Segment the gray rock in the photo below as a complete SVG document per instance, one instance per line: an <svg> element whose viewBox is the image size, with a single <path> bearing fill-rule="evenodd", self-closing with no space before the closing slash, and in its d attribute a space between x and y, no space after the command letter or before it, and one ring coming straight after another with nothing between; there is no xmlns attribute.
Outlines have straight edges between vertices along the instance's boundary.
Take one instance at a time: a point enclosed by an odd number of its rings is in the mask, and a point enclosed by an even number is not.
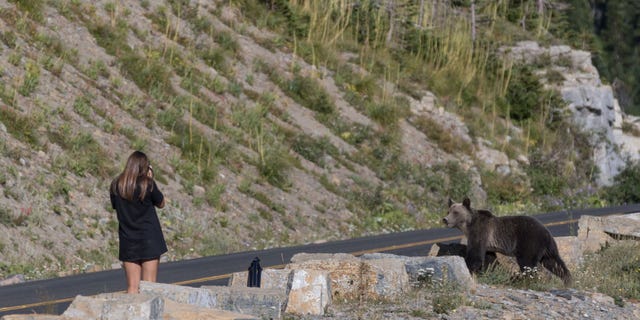
<svg viewBox="0 0 640 320"><path fill-rule="evenodd" d="M408 257L389 254L374 253L362 255L362 259L385 259L392 258L397 259L403 262L411 284L417 286L431 282L445 282L449 281L454 282L467 289L474 283L472 279L463 257L457 256L423 257Z"/></svg>
<svg viewBox="0 0 640 320"><path fill-rule="evenodd" d="M607 234L611 235L615 238L626 239L640 240L640 213L633 213L635 214L630 214L615 216L610 216L605 219L606 223L603 227L602 231L606 232Z"/></svg>
<svg viewBox="0 0 640 320"><path fill-rule="evenodd" d="M316 315L320 316L324 315L327 308L331 302L331 288L330 284L329 273L325 271L309 270L294 270L292 273L291 289L288 298L286 309L286 314L309 315Z"/></svg>
<svg viewBox="0 0 640 320"><path fill-rule="evenodd" d="M17 274L8 277L4 279L0 280L0 286L3 286L16 284L25 282L25 276L21 274Z"/></svg>
<svg viewBox="0 0 640 320"><path fill-rule="evenodd" d="M140 286L141 293L160 296L176 302L201 307L213 308L261 317L280 319L285 308L287 299L286 295L282 289L273 289L219 286L204 286L200 288L196 288L167 284L147 282L143 281Z"/></svg>
<svg viewBox="0 0 640 320"><path fill-rule="evenodd" d="M1 320L66 320L61 316L55 315L33 314L17 314L13 315L7 315L0 317Z"/></svg>
<svg viewBox="0 0 640 320"><path fill-rule="evenodd" d="M260 287L267 289L277 289L282 290L287 295L289 290L292 276L292 270L284 269L263 269L261 275ZM233 273L230 278L228 285L232 287L247 287L248 271Z"/></svg>
<svg viewBox="0 0 640 320"><path fill-rule="evenodd" d="M573 50L567 46L554 46L547 48L540 47L536 42L518 42L514 47L505 48L501 50L506 57L529 64L533 63L540 56L550 56L552 63L559 63L561 58L566 59L570 62L569 66L564 65L558 66L566 69L563 73L565 80L559 88L555 88L560 92L563 99L567 104L571 115L569 120L589 136L594 152L594 162L599 169L599 173L596 179L597 184L601 186L611 185L615 176L621 172L626 164L625 159L640 159L640 139L630 138L622 132L622 112L610 86L601 83L597 69L591 63L591 53L579 50Z"/></svg>
<svg viewBox="0 0 640 320"><path fill-rule="evenodd" d="M210 291L202 288L198 288L151 282L141 281L140 288L141 293L150 295L161 296L176 302L188 304L196 306L214 308L220 308L221 303L217 300L217 296L213 295Z"/></svg>
<svg viewBox="0 0 640 320"><path fill-rule="evenodd" d="M284 311L286 307L287 297L281 289L269 289L250 287L205 286L202 289L208 290L217 304L217 308L224 310L255 316L259 318L272 319L282 319Z"/></svg>
<svg viewBox="0 0 640 320"><path fill-rule="evenodd" d="M135 295L120 293L108 293L90 297L84 296L77 296L68 308L62 315L66 319L72 319L85 320L90 319L113 320L122 320L126 319L131 320L153 320L162 318L164 306L164 301L161 297L142 294Z"/></svg>

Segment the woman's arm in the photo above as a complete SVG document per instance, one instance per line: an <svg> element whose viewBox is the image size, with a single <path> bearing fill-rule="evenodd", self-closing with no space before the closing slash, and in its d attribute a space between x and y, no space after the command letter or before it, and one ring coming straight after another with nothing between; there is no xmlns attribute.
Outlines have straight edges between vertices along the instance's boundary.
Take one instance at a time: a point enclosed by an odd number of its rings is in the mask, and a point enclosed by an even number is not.
<svg viewBox="0 0 640 320"><path fill-rule="evenodd" d="M165 205L165 198L163 194L159 189L155 181L152 180L151 193L151 200L154 206L158 208L163 208Z"/></svg>
<svg viewBox="0 0 640 320"><path fill-rule="evenodd" d="M157 208L163 208L165 205L165 201L164 196L162 200L159 204L156 205Z"/></svg>

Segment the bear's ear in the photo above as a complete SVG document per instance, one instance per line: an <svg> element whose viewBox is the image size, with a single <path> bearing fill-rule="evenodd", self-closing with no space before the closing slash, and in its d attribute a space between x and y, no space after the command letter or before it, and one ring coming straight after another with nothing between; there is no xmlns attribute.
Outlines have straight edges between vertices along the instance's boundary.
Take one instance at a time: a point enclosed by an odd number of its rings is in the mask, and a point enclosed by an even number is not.
<svg viewBox="0 0 640 320"><path fill-rule="evenodd" d="M448 200L448 207L451 207L454 203L450 197Z"/></svg>
<svg viewBox="0 0 640 320"><path fill-rule="evenodd" d="M470 199L467 197L465 197L463 201L463 204L467 209L471 209L470 204Z"/></svg>

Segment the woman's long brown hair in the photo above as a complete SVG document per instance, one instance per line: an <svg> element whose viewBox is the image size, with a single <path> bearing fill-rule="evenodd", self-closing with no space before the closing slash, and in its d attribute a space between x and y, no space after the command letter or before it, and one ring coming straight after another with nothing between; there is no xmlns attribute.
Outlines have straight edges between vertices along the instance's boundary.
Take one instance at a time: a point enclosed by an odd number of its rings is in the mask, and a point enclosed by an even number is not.
<svg viewBox="0 0 640 320"><path fill-rule="evenodd" d="M132 202L136 188L139 183L140 191L139 199L143 200L146 195L149 186L152 182L152 179L148 176L148 172L150 169L150 163L146 155L140 151L134 151L129 157L122 173L114 179L111 185L111 192L117 195Z"/></svg>

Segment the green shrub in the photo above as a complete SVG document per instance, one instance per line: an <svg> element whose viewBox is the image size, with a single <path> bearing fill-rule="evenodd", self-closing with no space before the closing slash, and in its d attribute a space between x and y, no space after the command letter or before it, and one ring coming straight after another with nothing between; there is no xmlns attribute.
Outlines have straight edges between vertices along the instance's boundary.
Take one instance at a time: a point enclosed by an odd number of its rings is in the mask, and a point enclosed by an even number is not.
<svg viewBox="0 0 640 320"><path fill-rule="evenodd" d="M83 132L73 132L69 126L64 126L57 128L50 128L48 134L49 139L60 146L68 152L59 157L56 162L55 166L65 172L69 171L81 176L91 175L96 177L109 178L116 174L116 169L109 161L110 158L103 149L101 145L94 139L91 133Z"/></svg>
<svg viewBox="0 0 640 320"><path fill-rule="evenodd" d="M622 130L625 134L632 135L635 137L640 137L640 130L636 125L625 121L622 125Z"/></svg>
<svg viewBox="0 0 640 320"><path fill-rule="evenodd" d="M437 176L421 180L425 186L438 193L444 194L453 199L461 199L471 194L471 175L455 161L450 161L444 164L438 164L429 169Z"/></svg>
<svg viewBox="0 0 640 320"><path fill-rule="evenodd" d="M560 194L567 186L567 180L564 176L561 165L563 165L556 161L549 161L549 155L536 151L530 155L530 166L527 167L527 174L530 178L532 191L534 195Z"/></svg>
<svg viewBox="0 0 640 320"><path fill-rule="evenodd" d="M306 159L321 167L325 167L325 156L332 154L337 154L338 152L337 148L333 146L327 137L315 138L303 133L296 135L292 140L291 147L294 151Z"/></svg>
<svg viewBox="0 0 640 320"><path fill-rule="evenodd" d="M286 0L278 0L258 1L259 5L256 5L256 1L247 0L243 0L239 6L245 10L245 15L255 20L257 16L265 23L267 27L286 33L291 37L296 37L300 39L308 35L309 27L310 19L309 15L302 12L293 4Z"/></svg>
<svg viewBox="0 0 640 320"><path fill-rule="evenodd" d="M489 203L497 205L498 204L517 202L528 197L529 195L529 186L526 182L523 177L519 177L512 175L502 175L493 171L482 171L482 182L487 193Z"/></svg>
<svg viewBox="0 0 640 320"><path fill-rule="evenodd" d="M205 49L201 49L197 51L197 55L209 66L213 68L217 71L222 74L230 74L230 67L224 52L221 48L207 48Z"/></svg>
<svg viewBox="0 0 640 320"><path fill-rule="evenodd" d="M394 128L398 126L398 121L402 118L408 115L408 106L400 104L395 101L389 101L385 102L371 102L367 104L367 112L370 118L377 122L384 127L390 128Z"/></svg>
<svg viewBox="0 0 640 320"><path fill-rule="evenodd" d="M177 167L177 171L184 179L185 186L189 191L195 183L202 184L206 184L215 180L217 173L217 162L215 162L213 156L215 148L212 141L211 141L197 130L192 130L190 134L188 129L183 129L173 134L168 140L169 143L181 149L185 160L180 162Z"/></svg>
<svg viewBox="0 0 640 320"><path fill-rule="evenodd" d="M27 13L31 18L37 21L42 21L43 17L43 13L44 7L46 0L10 0L9 2L14 3L18 9L22 11Z"/></svg>
<svg viewBox="0 0 640 320"><path fill-rule="evenodd" d="M92 23L89 29L96 39L97 43L107 51L108 53L117 57L122 71L126 75L140 87L148 92L155 90L162 92L166 92L170 87L169 83L170 71L165 62L160 55L151 54L147 57L142 56L129 47L127 40L128 27L124 21L118 20L115 26L103 23Z"/></svg>
<svg viewBox="0 0 640 320"><path fill-rule="evenodd" d="M16 46L16 39L17 39L16 35L12 30L8 30L0 33L0 40L6 45L10 48L15 48Z"/></svg>
<svg viewBox="0 0 640 320"><path fill-rule="evenodd" d="M62 197L67 203L69 200L69 194L72 189L71 185L66 181L64 173L63 175L57 178L54 182L51 190L53 195Z"/></svg>
<svg viewBox="0 0 640 320"><path fill-rule="evenodd" d="M324 114L332 114L335 110L335 106L331 98L321 86L318 81L311 78L303 76L298 73L296 73L292 79L286 83L285 91L292 96L292 98L304 106L314 111Z"/></svg>
<svg viewBox="0 0 640 320"><path fill-rule="evenodd" d="M433 284L431 290L432 307L434 312L438 314L448 314L464 304L465 300L463 293L457 285L451 282L444 281L446 282Z"/></svg>
<svg viewBox="0 0 640 320"><path fill-rule="evenodd" d="M127 54L123 54L119 59L122 71L142 89L149 91L156 89L165 92L170 88L169 80L171 74L164 61L158 57L151 57L145 58L136 53L130 52Z"/></svg>
<svg viewBox="0 0 640 320"><path fill-rule="evenodd" d="M593 162L592 151L587 135L566 123L562 129L547 135L546 148L536 148L529 156L530 165L525 170L530 181L531 193L539 202L540 208L547 211L560 210L595 202L591 199L594 195L589 187L598 175L598 169Z"/></svg>
<svg viewBox="0 0 640 320"><path fill-rule="evenodd" d="M109 73L106 65L104 61L100 60L96 60L98 61L91 61L89 66L84 72L88 77L94 80L96 80L100 77L108 78L109 77Z"/></svg>
<svg viewBox="0 0 640 320"><path fill-rule="evenodd" d="M61 73L65 63L61 61L61 60L49 55L43 55L40 60L40 61L44 68L52 74L56 76L60 76Z"/></svg>
<svg viewBox="0 0 640 320"><path fill-rule="evenodd" d="M420 116L412 118L411 122L415 127L426 135L428 139L434 142L443 150L448 153L455 154L461 153L469 155L473 154L473 145L460 137L459 136L448 131L438 122L432 118L427 116Z"/></svg>
<svg viewBox="0 0 640 320"><path fill-rule="evenodd" d="M78 56L77 50L73 49L67 49L61 39L55 36L44 33L38 33L35 40L38 45L38 47L49 53L54 56L61 58L63 61L68 62L74 65L78 63L77 54Z"/></svg>
<svg viewBox="0 0 640 320"><path fill-rule="evenodd" d="M546 278L550 275L541 270L542 266L531 268L525 267L524 272L519 271L515 273L509 268L496 262L478 276L478 282L481 283L496 286L505 286L523 289L527 289L539 291L545 291L563 286L562 282L558 277Z"/></svg>
<svg viewBox="0 0 640 320"><path fill-rule="evenodd" d="M162 111L158 114L158 121L161 126L169 130L169 131L173 131L176 127L181 128L182 122L181 120L184 114L184 110L181 108L175 106L171 106L166 109Z"/></svg>
<svg viewBox="0 0 640 320"><path fill-rule="evenodd" d="M238 54L240 47L236 39L229 32L223 31L217 31L214 36L214 40L220 45L222 49L235 55Z"/></svg>
<svg viewBox="0 0 640 320"><path fill-rule="evenodd" d="M25 75L23 79L22 83L18 89L18 91L21 95L26 97L30 96L30 94L34 92L39 82L40 73L40 69L38 65L31 61L27 61L26 66Z"/></svg>
<svg viewBox="0 0 640 320"><path fill-rule="evenodd" d="M84 96L79 97L74 101L73 108L76 113L81 116L85 119L89 119L90 114L91 116L92 107L90 99L90 97L86 95L82 95Z"/></svg>
<svg viewBox="0 0 640 320"><path fill-rule="evenodd" d="M88 25L90 26L89 30L95 38L98 44L106 50L111 55L117 55L123 53L123 51L131 51L127 44L127 34L128 30L127 26L123 24L119 24L114 27L108 24L95 22Z"/></svg>
<svg viewBox="0 0 640 320"><path fill-rule="evenodd" d="M39 126L41 125L40 120L36 117L23 116L12 109L5 106L0 106L0 119L2 119L2 123L6 125L7 131L20 141L27 143L32 146L38 146L40 142L38 131Z"/></svg>
<svg viewBox="0 0 640 320"><path fill-rule="evenodd" d="M335 114L328 115L320 115L319 120L345 141L352 145L358 146L371 139L374 135L373 129L369 126L366 126L359 123L352 122L348 122L343 118Z"/></svg>
<svg viewBox="0 0 640 320"><path fill-rule="evenodd" d="M226 188L224 184L217 184L208 187L205 194L205 198L208 204L212 206L221 211L226 211L226 206L221 200Z"/></svg>
<svg viewBox="0 0 640 320"><path fill-rule="evenodd" d="M574 275L576 285L580 288L586 290L591 290L595 287L600 292L608 295L612 297L619 303L624 299L636 300L640 299L640 245L635 241L631 240L605 246L599 252L586 256L581 268Z"/></svg>
<svg viewBox="0 0 640 320"><path fill-rule="evenodd" d="M259 150L258 163L258 169L262 177L266 179L273 186L283 189L288 189L290 186L290 182L287 173L291 166L291 161L286 150L278 143L268 146L264 146L260 152Z"/></svg>
<svg viewBox="0 0 640 320"><path fill-rule="evenodd" d="M113 172L113 168L108 163L109 157L98 142L93 137L90 133L80 133L72 137L71 136L70 147L70 167L78 176L85 176L88 174L94 176L106 178L111 176Z"/></svg>
<svg viewBox="0 0 640 320"><path fill-rule="evenodd" d="M0 208L0 224L4 225L5 226L12 227L16 226L15 221L15 217L10 213L9 209L3 206L1 207Z"/></svg>
<svg viewBox="0 0 640 320"><path fill-rule="evenodd" d="M518 65L512 69L512 77L507 90L506 99L508 106L508 116L512 119L519 121L523 121L532 117L540 107L542 99L541 98L543 90L542 85L538 78L533 72L532 68L529 66Z"/></svg>
<svg viewBox="0 0 640 320"><path fill-rule="evenodd" d="M385 202L379 205L366 217L365 222L366 229L370 231L386 231L384 232L393 231L404 231L415 225L415 218L398 208L392 202Z"/></svg>
<svg viewBox="0 0 640 320"><path fill-rule="evenodd" d="M636 203L640 203L640 188L638 187L640 184L640 162L629 162L626 166L614 179L613 184L609 187L604 188L604 196L610 203L615 204Z"/></svg>

